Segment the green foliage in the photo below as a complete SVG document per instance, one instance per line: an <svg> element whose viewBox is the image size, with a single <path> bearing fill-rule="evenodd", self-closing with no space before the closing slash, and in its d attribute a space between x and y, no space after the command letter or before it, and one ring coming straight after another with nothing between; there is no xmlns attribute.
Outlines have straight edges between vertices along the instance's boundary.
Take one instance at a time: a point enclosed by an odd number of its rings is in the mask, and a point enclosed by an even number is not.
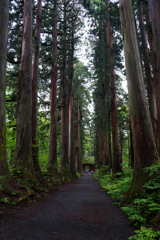
<svg viewBox="0 0 160 240"><path fill-rule="evenodd" d="M114 181L112 178L112 174L108 172L109 173L106 173L109 168L110 167L106 167L96 171L95 175L95 179L99 180L101 187L114 199L116 204L120 206L121 206L124 201L124 195L127 191L129 188L132 178L132 171L126 171L125 175L121 173L117 173L115 176Z"/></svg>
<svg viewBox="0 0 160 240"><path fill-rule="evenodd" d="M21 169L13 168L11 170L11 175L12 177L16 182L25 186L25 189L29 189L27 188L30 187L30 184L28 180L24 178L23 173L23 171Z"/></svg>
<svg viewBox="0 0 160 240"><path fill-rule="evenodd" d="M152 228L148 228L143 227L142 226L140 230L136 230L135 233L137 234L128 238L130 240L153 240L157 239L158 240L160 236L160 231L155 232Z"/></svg>
<svg viewBox="0 0 160 240"><path fill-rule="evenodd" d="M82 158L82 164L94 164L95 162L95 161L94 157L90 156L86 157L88 156Z"/></svg>
<svg viewBox="0 0 160 240"><path fill-rule="evenodd" d="M5 204L9 203L9 199L7 197L3 197L5 198L0 199L0 203Z"/></svg>
<svg viewBox="0 0 160 240"><path fill-rule="evenodd" d="M137 209L133 206L124 206L126 207L122 207L122 209L128 217L129 220L133 223L134 223L135 226L138 227L142 225L145 225L146 224L146 220L145 218L141 216L141 214L140 210Z"/></svg>
<svg viewBox="0 0 160 240"><path fill-rule="evenodd" d="M156 232L151 228L145 228L152 222L153 224L159 222L159 220L156 222L152 220L156 218L160 219L157 217L160 212L160 176L159 171L160 167L159 163L145 169L151 177L151 178L144 186L143 192L140 198L135 199L132 203L126 202L125 196L130 186L132 178L132 171L125 168L124 170L124 174L121 173L113 180L112 175L101 170L96 171L95 175L95 179L99 180L101 186L114 200L116 205L120 206L127 216L129 220L133 223L135 227L139 228L141 229L136 231L136 235L129 238L130 239L158 239L160 232Z"/></svg>
<svg viewBox="0 0 160 240"><path fill-rule="evenodd" d="M104 178L104 174L107 179L107 176L110 180L109 167L110 166L103 166L101 169L97 169L95 173L94 174L94 178L97 180L101 180L99 179Z"/></svg>
<svg viewBox="0 0 160 240"><path fill-rule="evenodd" d="M149 172L149 176L153 176L155 174L159 174L160 172L160 163L158 160L157 162L149 167L146 167L145 170L148 174Z"/></svg>
<svg viewBox="0 0 160 240"><path fill-rule="evenodd" d="M82 176L82 173L76 172L76 177L78 178Z"/></svg>

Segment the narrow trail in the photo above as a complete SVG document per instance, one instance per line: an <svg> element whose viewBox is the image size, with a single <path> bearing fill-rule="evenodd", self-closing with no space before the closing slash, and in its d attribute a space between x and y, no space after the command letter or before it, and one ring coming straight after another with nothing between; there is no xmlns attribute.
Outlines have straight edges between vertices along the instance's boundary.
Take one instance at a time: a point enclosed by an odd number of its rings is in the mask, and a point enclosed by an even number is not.
<svg viewBox="0 0 160 240"><path fill-rule="evenodd" d="M133 229L126 218L123 214L120 209L113 205L113 200L102 191L98 182L94 180L93 176L89 173L84 175L75 182L64 185L59 190L49 194L44 200L36 203L18 212L10 218L1 220L0 225L0 239L3 240L127 240L129 236L134 235Z"/></svg>

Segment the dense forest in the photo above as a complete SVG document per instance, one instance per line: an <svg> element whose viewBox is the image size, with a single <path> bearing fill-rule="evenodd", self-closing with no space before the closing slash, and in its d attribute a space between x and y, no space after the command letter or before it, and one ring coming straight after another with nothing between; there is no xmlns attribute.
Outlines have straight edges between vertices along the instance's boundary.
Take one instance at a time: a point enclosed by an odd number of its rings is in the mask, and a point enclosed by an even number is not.
<svg viewBox="0 0 160 240"><path fill-rule="evenodd" d="M0 190L7 196L19 194L14 182L29 184L36 192L41 183L46 181L46 175L55 180L59 178L70 181L82 174L82 162L83 156L94 156L95 162L95 169L102 170L111 174L113 180L125 174L126 169L132 173L132 178L125 197L130 203L144 192L144 184L150 182L155 191L159 180L160 130L160 27L160 2L151 0L107 0L103 1L93 0L16 0L2 0L0 8L0 54L1 58L0 65ZM127 78L127 90L122 85Z"/></svg>

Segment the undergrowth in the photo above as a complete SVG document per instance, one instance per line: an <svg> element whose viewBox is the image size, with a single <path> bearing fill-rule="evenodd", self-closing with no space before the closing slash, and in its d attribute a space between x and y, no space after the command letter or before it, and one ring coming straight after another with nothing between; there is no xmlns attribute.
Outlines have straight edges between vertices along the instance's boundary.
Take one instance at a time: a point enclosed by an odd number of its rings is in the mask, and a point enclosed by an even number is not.
<svg viewBox="0 0 160 240"><path fill-rule="evenodd" d="M135 231L135 235L129 238L130 240L134 239L141 240L139 239L145 240L160 239L160 225L159 227L160 219L160 173L159 175L160 169L160 164L158 163L154 165L145 169L145 170L152 179L145 184L143 189L143 193L140 198L136 198L132 203L127 203L126 198L126 194L129 188L132 180L133 171L129 169L123 169L123 173L116 174L113 179L112 174L107 171L108 167L96 171L94 175L95 179L99 181L102 188L105 191L113 198L115 204L119 206L124 212L127 216L130 221L138 230Z"/></svg>

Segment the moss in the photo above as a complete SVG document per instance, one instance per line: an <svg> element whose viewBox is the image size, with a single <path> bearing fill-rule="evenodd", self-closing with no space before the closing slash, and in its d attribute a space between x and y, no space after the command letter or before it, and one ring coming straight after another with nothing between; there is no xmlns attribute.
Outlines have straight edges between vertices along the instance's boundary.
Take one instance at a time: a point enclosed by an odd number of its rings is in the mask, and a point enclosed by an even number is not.
<svg viewBox="0 0 160 240"><path fill-rule="evenodd" d="M24 195L26 196L20 197L17 201L17 203L19 203L27 199L28 197L28 195Z"/></svg>
<svg viewBox="0 0 160 240"><path fill-rule="evenodd" d="M31 197L36 195L34 191L32 190L28 190L28 194L25 195L21 197L17 200L17 203L21 203L21 202L26 200L30 198Z"/></svg>

